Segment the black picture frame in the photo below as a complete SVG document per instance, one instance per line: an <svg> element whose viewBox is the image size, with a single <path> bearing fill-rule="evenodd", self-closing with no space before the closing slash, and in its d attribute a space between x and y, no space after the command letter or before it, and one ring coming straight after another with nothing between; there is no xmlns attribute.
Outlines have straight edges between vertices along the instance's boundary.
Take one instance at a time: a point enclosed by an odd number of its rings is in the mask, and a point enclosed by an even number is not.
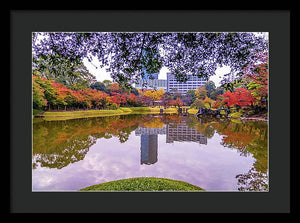
<svg viewBox="0 0 300 223"><path fill-rule="evenodd" d="M290 156L291 151L290 142L291 128L290 117L290 83L291 79L290 64L290 11L286 10L210 10L191 10L187 11L171 10L124 10L75 11L59 10L10 10L10 98L11 102L10 109L10 213L17 213L290 213L290 197L291 181ZM181 193L159 192L80 193L74 192L32 192L31 177L32 170L31 143L32 136L31 69L31 33L39 31L151 31L186 31L190 32L221 31L269 32L270 52L269 151L269 158L270 188L269 192L251 192L247 193L233 192L212 192L208 193L190 192ZM284 108L282 110L282 91L285 95Z"/></svg>

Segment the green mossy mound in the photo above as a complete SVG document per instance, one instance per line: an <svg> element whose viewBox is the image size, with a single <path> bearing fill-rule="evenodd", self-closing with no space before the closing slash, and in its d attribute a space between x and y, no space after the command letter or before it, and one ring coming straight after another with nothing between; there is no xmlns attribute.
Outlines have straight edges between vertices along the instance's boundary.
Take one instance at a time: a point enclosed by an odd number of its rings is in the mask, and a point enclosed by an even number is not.
<svg viewBox="0 0 300 223"><path fill-rule="evenodd" d="M139 177L137 178L132 178L113 181L103 183L94 185L80 189L79 191L205 191L201 188L183 181L174 180L170 179L163 178L147 177Z"/></svg>

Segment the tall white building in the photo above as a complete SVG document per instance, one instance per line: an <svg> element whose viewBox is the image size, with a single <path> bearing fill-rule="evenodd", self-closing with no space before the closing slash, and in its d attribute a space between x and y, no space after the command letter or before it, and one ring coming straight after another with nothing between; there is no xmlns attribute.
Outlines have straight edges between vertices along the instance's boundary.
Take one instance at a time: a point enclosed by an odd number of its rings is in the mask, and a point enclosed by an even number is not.
<svg viewBox="0 0 300 223"><path fill-rule="evenodd" d="M202 78L200 78L196 76L190 75L188 75L188 79L186 83L177 81L175 75L174 75L171 73L167 73L167 90L168 92L172 91L172 89L183 94L186 94L188 90L195 90L200 87L204 85L209 80Z"/></svg>
<svg viewBox="0 0 300 223"><path fill-rule="evenodd" d="M134 86L139 89L145 88L148 89L154 89L158 90L162 88L165 92L167 89L167 80L163 79L140 79L138 83Z"/></svg>

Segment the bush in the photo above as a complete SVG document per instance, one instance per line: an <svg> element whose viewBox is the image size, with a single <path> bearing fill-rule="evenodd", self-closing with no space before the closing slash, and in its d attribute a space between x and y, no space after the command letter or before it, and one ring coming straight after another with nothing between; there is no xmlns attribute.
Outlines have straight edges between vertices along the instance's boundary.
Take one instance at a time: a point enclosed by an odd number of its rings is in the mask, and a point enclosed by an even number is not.
<svg viewBox="0 0 300 223"><path fill-rule="evenodd" d="M39 114L43 112L43 110L35 109L33 109L32 113L34 114L32 115L36 115Z"/></svg>
<svg viewBox="0 0 300 223"><path fill-rule="evenodd" d="M113 103L110 105L106 107L109 109L114 110L119 108L119 105L115 104L117 103Z"/></svg>
<svg viewBox="0 0 300 223"><path fill-rule="evenodd" d="M222 115L226 115L226 112L223 110L221 110L220 113Z"/></svg>
<svg viewBox="0 0 300 223"><path fill-rule="evenodd" d="M243 113L237 112L235 112L228 115L232 118L240 118L242 114Z"/></svg>

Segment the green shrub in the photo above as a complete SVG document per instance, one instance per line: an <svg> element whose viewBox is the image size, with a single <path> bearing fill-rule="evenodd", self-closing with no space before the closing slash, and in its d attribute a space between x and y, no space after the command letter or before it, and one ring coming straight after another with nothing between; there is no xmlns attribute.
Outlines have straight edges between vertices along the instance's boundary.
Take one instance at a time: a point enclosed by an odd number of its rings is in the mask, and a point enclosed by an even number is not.
<svg viewBox="0 0 300 223"><path fill-rule="evenodd" d="M33 109L32 113L34 114L32 115L36 115L39 114L43 112L43 110L35 109Z"/></svg>
<svg viewBox="0 0 300 223"><path fill-rule="evenodd" d="M233 112L235 113L231 113L228 115L232 118L240 118L242 114L243 113L237 112Z"/></svg>
<svg viewBox="0 0 300 223"><path fill-rule="evenodd" d="M249 110L247 113L247 115L254 115L255 113L255 111L253 110Z"/></svg>
<svg viewBox="0 0 300 223"><path fill-rule="evenodd" d="M222 115L226 115L226 112L223 110L221 110L220 113Z"/></svg>

